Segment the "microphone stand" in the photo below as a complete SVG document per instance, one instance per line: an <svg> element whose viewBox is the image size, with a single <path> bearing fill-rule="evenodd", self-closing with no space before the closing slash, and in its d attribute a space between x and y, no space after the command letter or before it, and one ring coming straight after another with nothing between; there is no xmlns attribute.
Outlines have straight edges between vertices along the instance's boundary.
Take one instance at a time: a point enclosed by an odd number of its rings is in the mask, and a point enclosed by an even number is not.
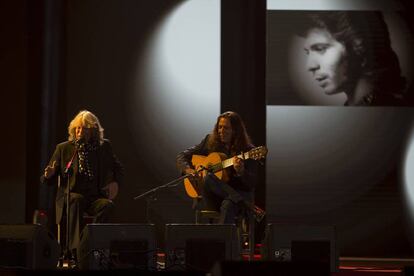
<svg viewBox="0 0 414 276"><path fill-rule="evenodd" d="M173 187L177 186L179 182L193 175L191 174L185 174L178 178L167 183L163 185L158 186L144 193L133 198L135 200L136 200L147 195L155 192L160 189L164 188ZM196 176L197 175L204 170L205 170L209 171L210 169L203 166L201 166L200 169L195 172Z"/></svg>
<svg viewBox="0 0 414 276"><path fill-rule="evenodd" d="M151 201L155 201L157 199L155 195L156 192L161 189L165 188L176 187L179 183L181 181L190 176L191 176L191 174L187 174L178 178L163 185L158 186L144 193L133 198L135 200L145 197L146 197L147 202L146 213L146 219L149 224L150 222L149 217L149 213L150 205Z"/></svg>
<svg viewBox="0 0 414 276"><path fill-rule="evenodd" d="M70 226L70 178L71 174L73 171L72 164L79 149L75 148L74 152L70 160L67 164L64 172L64 176L65 176L67 180L66 191L66 241L63 259L63 261L66 260L68 261L68 267L70 260L71 254L69 246Z"/></svg>
<svg viewBox="0 0 414 276"><path fill-rule="evenodd" d="M179 182L186 178L190 176L190 174L186 174L172 181L162 185L156 187L144 193L133 198L135 200L139 199L148 195L154 193L158 190L164 188L174 187L178 185L178 181Z"/></svg>
<svg viewBox="0 0 414 276"><path fill-rule="evenodd" d="M185 174L163 185L158 186L146 192L135 197L134 196L134 201L143 197L147 197L147 208L146 215L148 223L149 221L149 213L148 209L150 209L149 205L151 201L154 201L158 199L154 196L157 191L164 188L169 188L177 186L179 182L180 182L186 178L192 176L192 174ZM197 175L201 172L205 170L209 171L210 169L203 166L199 166L201 167L194 173ZM151 195L150 198L146 196Z"/></svg>

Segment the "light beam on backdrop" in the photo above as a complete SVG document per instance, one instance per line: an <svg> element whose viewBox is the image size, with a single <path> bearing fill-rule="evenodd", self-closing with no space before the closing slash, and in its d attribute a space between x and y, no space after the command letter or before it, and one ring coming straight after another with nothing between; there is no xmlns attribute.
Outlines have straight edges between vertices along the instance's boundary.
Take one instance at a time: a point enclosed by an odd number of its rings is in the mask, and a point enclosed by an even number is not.
<svg viewBox="0 0 414 276"><path fill-rule="evenodd" d="M403 171L404 185L404 189L405 200L407 208L407 212L409 217L409 221L411 229L411 234L414 229L414 124L411 129L411 133L409 136L408 141L405 158ZM411 243L414 248L414 239L411 235Z"/></svg>
<svg viewBox="0 0 414 276"><path fill-rule="evenodd" d="M137 147L153 172L164 181L176 176L175 157L178 152L200 141L205 133L211 129L220 110L220 1L189 0L182 3L169 13L154 32L138 60L134 83L134 89L130 105L130 110Z"/></svg>

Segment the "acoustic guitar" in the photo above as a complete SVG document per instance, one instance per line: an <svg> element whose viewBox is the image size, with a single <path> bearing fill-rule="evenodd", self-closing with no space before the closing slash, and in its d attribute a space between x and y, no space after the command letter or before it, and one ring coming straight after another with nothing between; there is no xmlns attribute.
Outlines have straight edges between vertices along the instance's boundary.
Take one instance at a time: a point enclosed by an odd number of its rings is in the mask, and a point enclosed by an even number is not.
<svg viewBox="0 0 414 276"><path fill-rule="evenodd" d="M198 178L191 178L192 180L187 176L184 180L184 184L187 195L192 198L197 198L199 195L199 187L205 176L210 172L214 173L221 181L227 182L229 177L225 169L230 167L234 165L234 160L235 156L228 158L224 153L214 152L207 156L199 155L192 155L192 163L197 172ZM268 151L266 147L262 146L251 149L250 151L237 155L238 158L246 160L248 159L259 160L265 158Z"/></svg>

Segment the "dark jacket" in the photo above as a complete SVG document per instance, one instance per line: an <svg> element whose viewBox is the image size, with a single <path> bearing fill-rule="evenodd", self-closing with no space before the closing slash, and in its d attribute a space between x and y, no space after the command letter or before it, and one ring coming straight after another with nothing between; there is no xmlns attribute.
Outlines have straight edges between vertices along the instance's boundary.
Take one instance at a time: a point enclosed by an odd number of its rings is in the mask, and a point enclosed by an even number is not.
<svg viewBox="0 0 414 276"><path fill-rule="evenodd" d="M49 165L52 165L55 160L56 162L55 166L56 170L55 175L49 179L46 179L42 174L41 181L46 184L56 183L57 176L60 176L60 186L57 191L56 198L56 221L59 222L61 218L65 200L65 191L67 184L67 179L65 175L65 170L67 165L72 158L75 152L75 142L67 141L57 145L55 150L50 160ZM111 182L114 181L121 185L123 177L123 167L117 158L113 153L110 141L105 139L102 145L99 146L97 152L97 158L98 162L97 166L98 170L97 175L97 183L103 197L106 197L106 193L101 189ZM72 164L72 170L69 179L70 188L73 189L76 183L76 179L78 174L78 162L76 154Z"/></svg>

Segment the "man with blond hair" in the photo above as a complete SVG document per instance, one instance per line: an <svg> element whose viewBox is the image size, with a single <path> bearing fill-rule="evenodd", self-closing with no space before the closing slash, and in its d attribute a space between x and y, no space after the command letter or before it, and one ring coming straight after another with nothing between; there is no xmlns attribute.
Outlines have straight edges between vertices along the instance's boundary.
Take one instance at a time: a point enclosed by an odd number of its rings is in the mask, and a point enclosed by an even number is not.
<svg viewBox="0 0 414 276"><path fill-rule="evenodd" d="M108 217L109 212L113 207L113 199L117 196L119 183L122 181L123 171L123 167L114 154L110 141L104 138L103 129L97 117L91 111L83 110L78 113L69 124L68 129L68 141L58 144L49 163L45 169L40 181L47 184L54 183L53 179L59 176L61 177L60 186L58 189L56 197L56 223L61 221L66 200L66 188L68 184L70 188L69 229L69 242L67 246L70 252L66 252L76 261L76 249L78 248L80 240L80 233L84 225L82 216L85 212L94 217L94 223L99 223L106 222Z"/></svg>

